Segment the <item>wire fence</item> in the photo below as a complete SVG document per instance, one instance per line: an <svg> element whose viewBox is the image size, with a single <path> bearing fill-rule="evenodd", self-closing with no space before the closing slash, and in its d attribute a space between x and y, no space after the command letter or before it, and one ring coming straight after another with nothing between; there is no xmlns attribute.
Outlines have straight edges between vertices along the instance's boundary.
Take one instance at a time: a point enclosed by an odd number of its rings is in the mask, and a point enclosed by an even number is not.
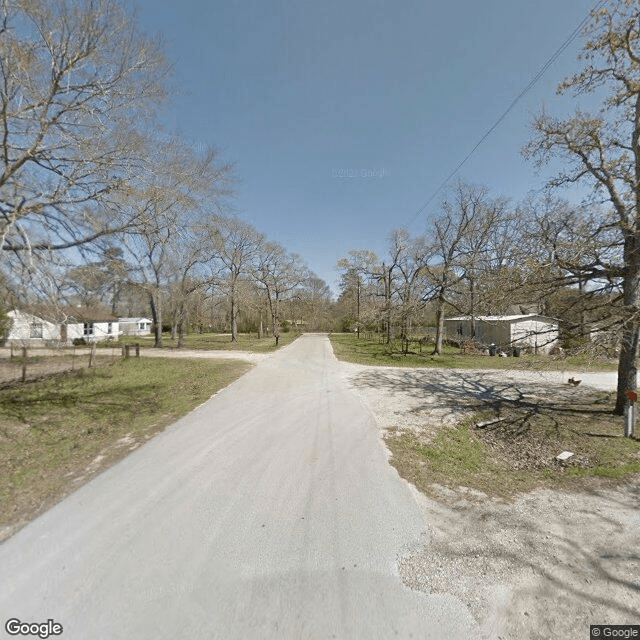
<svg viewBox="0 0 640 640"><path fill-rule="evenodd" d="M60 373L103 366L125 357L140 356L139 345L125 345L116 347L98 348L94 345L89 346L31 347L14 345L0 349L0 385L21 381L23 382L36 380Z"/></svg>

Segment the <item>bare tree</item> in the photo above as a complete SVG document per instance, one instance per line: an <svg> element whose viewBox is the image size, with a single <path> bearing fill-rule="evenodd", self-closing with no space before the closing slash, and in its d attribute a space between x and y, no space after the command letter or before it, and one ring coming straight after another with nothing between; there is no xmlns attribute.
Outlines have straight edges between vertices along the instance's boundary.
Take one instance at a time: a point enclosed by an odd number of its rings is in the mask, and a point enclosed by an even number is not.
<svg viewBox="0 0 640 640"><path fill-rule="evenodd" d="M430 250L424 237L411 238L407 230L400 229L392 232L390 237L391 255L395 257L395 264L397 275L397 282L395 288L395 294L398 299L400 328L404 354L408 352L412 321L418 311L424 307L425 301L427 266L430 256Z"/></svg>
<svg viewBox="0 0 640 640"><path fill-rule="evenodd" d="M128 229L137 219L137 211L126 205L130 193L128 181L138 174L146 159L145 125L155 105L165 97L164 83L169 71L159 44L141 35L132 19L115 0L5 1L0 4L0 139L0 246L6 258L32 259L41 252L80 248L109 234Z"/></svg>
<svg viewBox="0 0 640 640"><path fill-rule="evenodd" d="M308 269L297 254L290 254L279 244L272 242L264 242L261 247L255 259L253 269L253 276L263 289L266 296L276 345L278 345L281 319L281 302L289 296L301 285L305 282L309 275Z"/></svg>
<svg viewBox="0 0 640 640"><path fill-rule="evenodd" d="M220 262L226 275L217 282L227 290L230 306L231 338L232 342L237 342L239 309L240 301L240 280L251 273L251 268L260 249L264 245L265 239L253 226L235 217L230 218L221 216L216 216L208 220L204 228L204 232L208 239L213 255L211 260Z"/></svg>
<svg viewBox="0 0 640 640"><path fill-rule="evenodd" d="M123 252L119 247L107 247L99 260L70 268L65 275L63 285L71 297L76 295L84 306L88 306L98 301L110 306L112 315L116 315L119 300L122 292L129 282L128 266L123 258Z"/></svg>
<svg viewBox="0 0 640 640"><path fill-rule="evenodd" d="M331 322L330 317L332 302L332 294L330 289L326 282L312 273L301 286L299 294L299 302L298 306L300 310L297 315L304 320L306 329L312 331L327 330Z"/></svg>
<svg viewBox="0 0 640 640"><path fill-rule="evenodd" d="M633 0L619 0L594 10L584 33L586 39L581 57L584 62L583 70L563 81L557 90L561 93L604 95L601 109L594 115L578 109L572 117L563 120L543 113L533 122L537 134L525 150L525 154L543 164L553 157L565 160L564 168L551 182L551 186L557 187L579 183L591 184L594 188L594 199L609 205L589 225L594 251L566 257L562 265L573 279L579 274L585 281L610 283L621 288L623 313L622 324L622 341L618 367L618 383L615 414L623 414L626 402L625 392L637 388L637 363L640 339L640 6ZM615 235L615 251L611 250L611 234ZM601 239L603 251L597 251Z"/></svg>
<svg viewBox="0 0 640 640"><path fill-rule="evenodd" d="M135 183L136 196L135 203L137 222L135 227L122 237L123 245L127 249L132 267L133 278L147 294L154 326L155 346L162 347L162 310L163 294L177 278L185 284L193 268L206 259L199 254L205 250L198 239L203 227L202 218L208 215L204 208L222 204L229 193L230 167L224 164L218 165L215 152L209 151L200 158L177 140L169 140L158 147L158 152L153 165L149 164L144 173Z"/></svg>
<svg viewBox="0 0 640 640"><path fill-rule="evenodd" d="M382 287L382 292L378 294L384 301L382 311L382 322L384 327L386 344L391 344L392 338L392 330L394 315L394 300L395 272L404 251L403 243L396 240L405 232L392 232L390 238L391 242L388 246L389 250L389 261L383 261L381 265L377 265L374 269L372 276ZM394 233L396 237L394 242Z"/></svg>
<svg viewBox="0 0 640 640"><path fill-rule="evenodd" d="M506 236L513 229L508 224L506 202L501 199L490 199L487 188L459 182L453 189L451 199L444 202L441 215L433 221L434 236L426 269L432 284L431 296L436 304L437 326L434 354L441 354L444 331L444 319L447 306L471 317L472 335L474 334L474 322L479 308L487 312L496 306L491 298L495 288L489 285L490 280L501 279L502 271L507 265L506 255L508 246L513 246Z"/></svg>
<svg viewBox="0 0 640 640"><path fill-rule="evenodd" d="M565 346L570 345L586 347L590 341L592 333L591 320L602 319L608 315L612 322L600 323L603 329L610 327L623 316L618 304L622 301L619 278L604 279L592 276L588 266L605 260L611 264L620 263L622 259L622 248L614 224L607 230L600 228L608 213L594 203L577 206L555 197L547 192L540 198L527 202L528 235L533 241L525 247L529 254L526 269L521 271L522 288L538 294L543 303L544 313L561 319Z"/></svg>
<svg viewBox="0 0 640 640"><path fill-rule="evenodd" d="M374 252L367 250L353 250L349 252L349 257L340 259L337 264L338 269L342 272L341 280L342 298L349 297L353 300L356 334L359 339L363 321L371 320L371 314L364 311L365 301L373 299L369 291L371 279L378 261L378 257ZM372 306L369 305L369 312Z"/></svg>
<svg viewBox="0 0 640 640"><path fill-rule="evenodd" d="M177 337L177 348L183 348L189 322L189 309L196 294L205 290L210 283L204 276L203 267L208 259L208 247L205 239L199 233L199 228L187 227L181 229L177 235L179 242L170 243L167 254L169 276L167 286L167 296L173 318L172 327L172 338Z"/></svg>
<svg viewBox="0 0 640 640"><path fill-rule="evenodd" d="M496 300L501 294L491 285L491 281L500 275L500 271L507 261L506 253L510 252L512 260L517 253L515 249L517 243L507 234L513 231L513 227L508 224L510 217L507 213L507 202L501 198L493 199L489 197L487 188L482 187L466 187L466 197L459 197L460 206L469 208L470 223L462 237L458 268L462 278L459 285L463 285L455 305L464 313L470 316L472 339L475 335L475 320L479 312L494 312L498 305Z"/></svg>
<svg viewBox="0 0 640 640"><path fill-rule="evenodd" d="M453 201L446 200L442 206L442 215L433 221L433 232L432 259L427 266L427 271L432 282L433 295L436 305L437 325L434 355L440 355L442 351L446 305L453 302L452 294L454 287L462 281L465 273L459 268L464 252L464 240L472 228L475 205L481 195L467 185L459 183L455 188Z"/></svg>

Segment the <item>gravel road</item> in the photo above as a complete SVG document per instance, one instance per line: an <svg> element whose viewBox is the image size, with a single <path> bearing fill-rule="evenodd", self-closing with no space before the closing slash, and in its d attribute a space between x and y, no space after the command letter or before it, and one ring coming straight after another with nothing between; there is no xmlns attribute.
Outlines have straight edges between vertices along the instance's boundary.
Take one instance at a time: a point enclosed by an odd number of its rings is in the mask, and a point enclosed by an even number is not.
<svg viewBox="0 0 640 640"><path fill-rule="evenodd" d="M504 503L459 486L456 490L434 486L443 499L436 502L415 491L428 531L428 542L401 558L400 572L405 584L425 593L454 595L466 603L481 628L477 637L519 640L558 638L589 638L589 624L640 624L640 485L634 484L621 489L580 494L540 491L522 496L513 503ZM344 380L374 412L380 430L399 428L435 435L438 430L463 418L470 396L517 395L516 388L530 396L546 397L573 392L566 380L570 376L582 380L582 385L608 391L616 387L616 374L562 371L495 371L441 370L343 365Z"/></svg>
<svg viewBox="0 0 640 640"><path fill-rule="evenodd" d="M260 362L273 356L275 353L258 353L246 351L216 350L163 349L141 348L141 357L156 357L165 358L169 357L180 358L213 359L228 359L241 360L254 363Z"/></svg>
<svg viewBox="0 0 640 640"><path fill-rule="evenodd" d="M461 418L467 394L508 393L514 384L540 395L558 393L572 372L484 372L375 368L336 362L326 336L305 336L275 354L244 356L258 365L249 373L0 545L0 616L38 623L51 619L63 625L62 638L72 640L258 638L341 638L527 639L589 637L589 623L640 623L640 486L576 496L547 490L525 495L513 503L500 502L461 487L453 490L440 487L443 501L430 500L399 478L389 463L380 435L389 427L436 430ZM583 383L607 390L615 387L615 375L576 373ZM229 357L229 352L195 352L191 357ZM167 355L145 350L145 356Z"/></svg>
<svg viewBox="0 0 640 640"><path fill-rule="evenodd" d="M429 526L410 487L390 468L374 417L344 380L344 367L334 359L327 336L306 336L258 363L256 367L170 428L91 481L0 545L0 615L29 623L51 620L62 625L64 640L230 639L401 638L479 638L480 628L464 600L453 593L424 593L402 581L398 559L420 551L429 540Z"/></svg>

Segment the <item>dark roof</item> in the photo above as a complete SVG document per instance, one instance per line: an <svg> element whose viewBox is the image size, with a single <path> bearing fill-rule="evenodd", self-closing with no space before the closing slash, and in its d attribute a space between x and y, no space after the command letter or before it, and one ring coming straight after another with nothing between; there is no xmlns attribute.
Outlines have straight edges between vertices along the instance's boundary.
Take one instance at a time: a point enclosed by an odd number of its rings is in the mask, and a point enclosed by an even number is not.
<svg viewBox="0 0 640 640"><path fill-rule="evenodd" d="M51 322L69 324L80 323L103 322L117 322L117 318L107 310L96 307L74 307L38 304L28 306L28 312Z"/></svg>
<svg viewBox="0 0 640 640"><path fill-rule="evenodd" d="M79 308L68 308L64 310L67 315L67 323L79 322L83 323L90 322L117 322L118 318L109 312L96 308L87 307Z"/></svg>

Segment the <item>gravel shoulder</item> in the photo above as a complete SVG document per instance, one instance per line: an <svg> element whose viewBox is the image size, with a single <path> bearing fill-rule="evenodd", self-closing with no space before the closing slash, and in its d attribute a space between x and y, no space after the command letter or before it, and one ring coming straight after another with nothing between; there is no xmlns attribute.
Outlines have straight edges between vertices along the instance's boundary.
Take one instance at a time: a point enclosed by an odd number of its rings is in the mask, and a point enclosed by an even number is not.
<svg viewBox="0 0 640 640"><path fill-rule="evenodd" d="M220 350L212 350L164 349L142 348L141 357L181 358L208 359L226 359L241 360L253 363L258 363L273 356L273 353L258 353L246 351Z"/></svg>
<svg viewBox="0 0 640 640"><path fill-rule="evenodd" d="M413 489L428 527L428 544L417 547L399 559L399 571L406 586L429 594L450 594L463 600L478 623L485 638L533 639L557 637L588 637L590 624L640 623L640 485L632 484L613 490L595 490L581 494L542 490L523 495L510 503L464 488L433 487L442 495L442 500L433 500ZM344 380L373 412L382 434L388 429L406 429L434 434L444 426L453 424L465 416L465 399L472 394L506 392L514 382L540 395L568 393L567 377L581 378L583 385L610 392L616 385L616 374L561 371L469 371L372 367L342 363Z"/></svg>
<svg viewBox="0 0 640 640"><path fill-rule="evenodd" d="M253 363L259 362L272 356L274 352L262 353L236 350L174 349L170 348L158 349L147 347L140 347L140 357L181 358L210 359L226 359L241 360ZM60 349L39 348L30 350L30 355L43 356L68 356L70 352ZM111 356L120 353L120 348L96 348L96 355ZM90 355L90 347L77 347L74 352L77 357ZM0 348L0 357L9 358L10 348Z"/></svg>

